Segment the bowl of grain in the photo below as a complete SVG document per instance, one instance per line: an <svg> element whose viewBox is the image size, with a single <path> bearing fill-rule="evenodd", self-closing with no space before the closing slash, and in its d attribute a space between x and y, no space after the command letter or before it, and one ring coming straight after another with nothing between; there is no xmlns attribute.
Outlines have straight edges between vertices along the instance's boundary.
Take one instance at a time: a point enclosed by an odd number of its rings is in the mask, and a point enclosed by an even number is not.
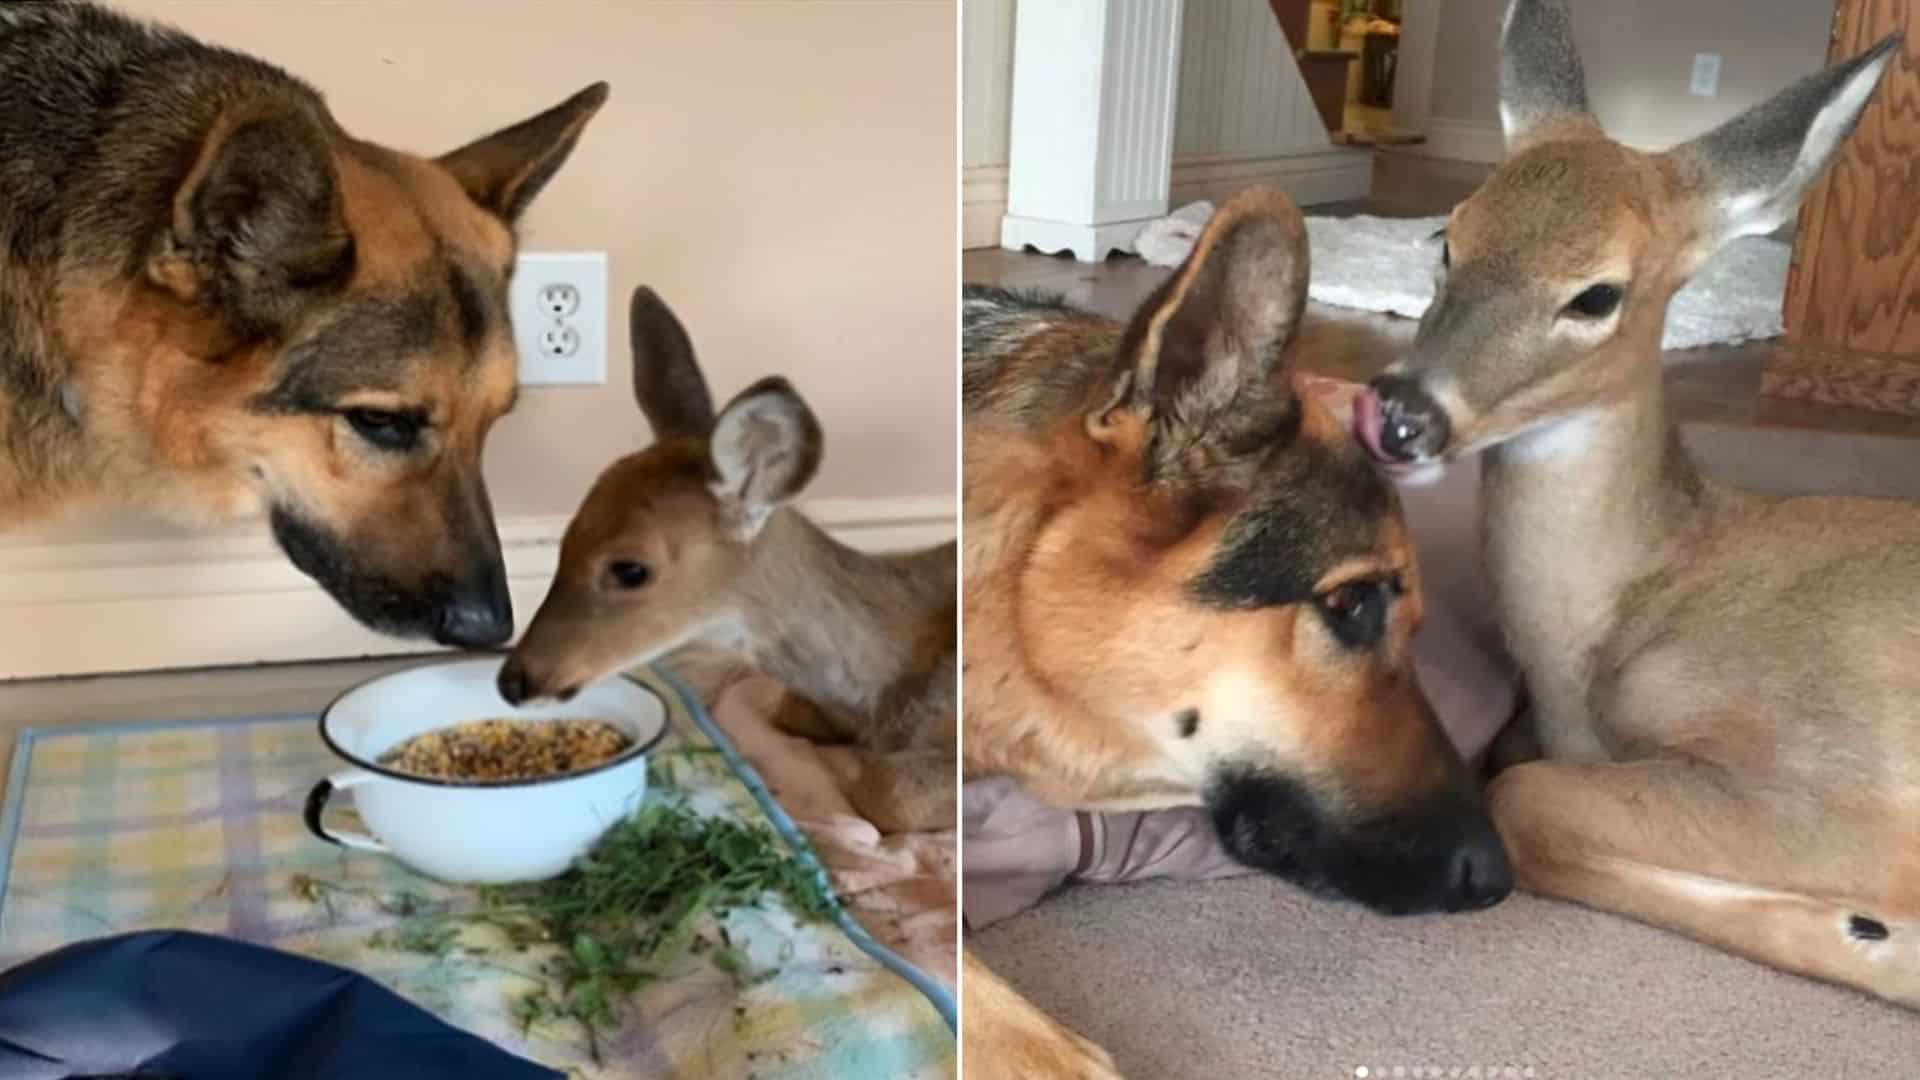
<svg viewBox="0 0 1920 1080"><path fill-rule="evenodd" d="M608 829L636 809L646 789L647 754L666 734L667 706L652 690L628 678L613 678L585 687L570 700L514 708L499 696L495 683L503 658L491 657L428 664L373 679L343 693L320 714L320 737L348 766L316 784L306 802L306 825L317 837L347 847L385 853L434 878L457 883L500 883L546 879L560 874ZM349 790L365 832L323 821L330 798Z"/></svg>

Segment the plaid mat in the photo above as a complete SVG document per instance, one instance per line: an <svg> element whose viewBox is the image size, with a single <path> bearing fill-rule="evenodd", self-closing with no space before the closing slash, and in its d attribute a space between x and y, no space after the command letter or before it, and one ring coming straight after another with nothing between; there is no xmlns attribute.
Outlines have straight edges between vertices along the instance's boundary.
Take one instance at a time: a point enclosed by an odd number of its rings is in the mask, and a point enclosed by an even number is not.
<svg viewBox="0 0 1920 1080"><path fill-rule="evenodd" d="M704 956L686 955L623 1008L620 1026L593 1043L570 1021L550 1021L523 1030L513 1004L534 987L541 952L449 949L427 954L370 943L381 930L391 940L409 903L459 903L472 893L420 878L384 856L346 851L310 837L301 821L301 803L313 782L340 767L318 738L312 716L29 729L18 738L0 840L0 968L74 941L134 929L181 928L223 934L358 969L447 1020L535 1060L588 1080L696 1076L783 1078L954 1076L953 1000L936 984L875 944L851 921L803 923L776 901L709 921L708 933L724 932L742 963L729 973ZM701 709L670 675L650 669L635 674L668 701L671 731L657 758L696 810L770 826L810 863L811 850ZM650 784L648 800L676 795Z"/></svg>

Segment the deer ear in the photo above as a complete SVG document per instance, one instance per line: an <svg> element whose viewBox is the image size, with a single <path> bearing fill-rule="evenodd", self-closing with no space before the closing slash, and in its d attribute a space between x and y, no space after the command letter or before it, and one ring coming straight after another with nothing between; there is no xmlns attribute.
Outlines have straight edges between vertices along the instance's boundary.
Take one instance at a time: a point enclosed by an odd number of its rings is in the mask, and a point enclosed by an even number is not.
<svg viewBox="0 0 1920 1080"><path fill-rule="evenodd" d="M708 435L716 420L708 388L700 371L689 336L676 316L652 289L642 286L636 288L630 300L630 324L633 384L636 401L658 439Z"/></svg>
<svg viewBox="0 0 1920 1080"><path fill-rule="evenodd" d="M441 157L438 163L452 174L473 201L507 222L516 220L569 156L586 124L607 100L609 84L601 82L588 86L565 101L529 119L485 137Z"/></svg>
<svg viewBox="0 0 1920 1080"><path fill-rule="evenodd" d="M784 378L775 376L760 380L733 399L717 418L710 442L714 493L733 508L741 534L748 537L758 532L773 509L797 496L816 472L822 455L823 438L820 426L809 408Z"/></svg>
<svg viewBox="0 0 1920 1080"><path fill-rule="evenodd" d="M1702 262L1727 241L1743 236L1767 233L1786 223L1854 128L1903 41L1897 33L1884 39L1861 55L1806 78L1709 133L1668 153L1684 172L1697 177L1705 222L1697 258Z"/></svg>
<svg viewBox="0 0 1920 1080"><path fill-rule="evenodd" d="M148 278L184 299L204 303L221 312L241 337L265 336L284 326L309 294L341 285L354 265L354 241L346 226L327 134L316 118L292 111L255 117L223 116L207 135L195 164L174 196L171 227L147 266Z"/></svg>
<svg viewBox="0 0 1920 1080"><path fill-rule="evenodd" d="M1121 345L1133 364L1124 403L1149 416L1167 446L1189 446L1208 441L1234 441L1236 427L1257 422L1277 404L1286 408L1292 397L1288 380L1278 378L1305 306L1309 275L1309 249L1304 221L1292 201L1277 191L1251 188L1225 203L1206 224L1185 264L1136 311ZM1102 421L1098 415L1089 419L1096 429Z"/></svg>
<svg viewBox="0 0 1920 1080"><path fill-rule="evenodd" d="M1589 109L1583 66L1573 40L1571 16L1564 0L1512 0L1502 24L1499 77L1500 115L1510 154L1538 142L1559 138L1600 135L1600 130Z"/></svg>

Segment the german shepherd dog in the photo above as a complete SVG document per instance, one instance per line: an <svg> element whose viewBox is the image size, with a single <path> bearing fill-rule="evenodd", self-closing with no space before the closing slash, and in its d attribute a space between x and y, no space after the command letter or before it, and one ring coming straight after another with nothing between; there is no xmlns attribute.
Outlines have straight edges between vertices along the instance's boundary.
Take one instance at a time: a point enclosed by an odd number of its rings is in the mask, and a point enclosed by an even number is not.
<svg viewBox="0 0 1920 1080"><path fill-rule="evenodd" d="M1435 720L1414 679L1409 641L1422 617L1418 570L1394 492L1331 412L1305 395L1290 369L1290 343L1304 311L1309 269L1304 220L1284 195L1255 189L1227 202L1207 225L1188 260L1124 326L1041 297L977 288L964 295L964 767L969 777L1007 775L1059 807L1101 811L1205 805L1227 850L1246 865L1386 913L1457 911L1491 906L1511 890L1511 870L1473 779ZM1037 1012L969 956L965 970L967 1064L979 1076L1112 1076L1105 1054Z"/></svg>
<svg viewBox="0 0 1920 1080"><path fill-rule="evenodd" d="M0 528L88 501L141 503L193 524L264 511L284 552L362 622L381 631L470 647L504 642L513 627L502 557L480 468L484 437L515 400L516 363L504 298L515 254L514 221L564 160L608 92L600 83L537 116L433 160L359 141L340 128L315 90L269 64L80 2L0 2Z"/></svg>

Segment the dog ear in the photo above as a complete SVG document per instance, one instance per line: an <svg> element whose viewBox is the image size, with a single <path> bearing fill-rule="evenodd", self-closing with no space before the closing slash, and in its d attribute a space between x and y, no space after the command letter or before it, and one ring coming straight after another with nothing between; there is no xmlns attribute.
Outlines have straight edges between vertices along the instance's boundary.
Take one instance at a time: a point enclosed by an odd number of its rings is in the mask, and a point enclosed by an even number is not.
<svg viewBox="0 0 1920 1080"><path fill-rule="evenodd" d="M1582 63L1573 39L1571 15L1564 0L1512 0L1502 24L1499 75L1499 108L1509 153L1549 139L1600 135L1600 129L1590 112Z"/></svg>
<svg viewBox="0 0 1920 1080"><path fill-rule="evenodd" d="M676 316L653 290L643 285L635 289L630 300L630 324L633 384L636 400L657 439L706 435L714 429L715 417L708 388L700 371L689 336Z"/></svg>
<svg viewBox="0 0 1920 1080"><path fill-rule="evenodd" d="M720 413L711 435L709 455L714 475L712 490L733 513L740 536L750 537L758 532L773 509L797 496L816 473L823 452L823 437L817 419L786 379L777 376L764 378L735 397Z"/></svg>
<svg viewBox="0 0 1920 1080"><path fill-rule="evenodd" d="M1226 202L1207 223L1185 263L1134 315L1121 345L1133 368L1121 403L1151 417L1157 443L1165 453L1207 444L1235 453L1246 425L1269 425L1273 417L1296 407L1290 383L1282 377L1287 348L1298 327L1307 297L1310 259L1305 224L1296 206L1277 190L1251 189Z"/></svg>
<svg viewBox="0 0 1920 1080"><path fill-rule="evenodd" d="M438 159L476 203L507 222L515 221L568 157L585 126L607 100L610 91L606 82L597 82L538 115L473 142Z"/></svg>
<svg viewBox="0 0 1920 1080"><path fill-rule="evenodd" d="M1668 152L1682 174L1692 174L1703 226L1692 260L1697 265L1736 237L1768 233L1788 221L1855 127L1903 42L1900 34L1887 37L1861 55L1813 74L1705 135Z"/></svg>
<svg viewBox="0 0 1920 1080"><path fill-rule="evenodd" d="M172 227L148 266L148 277L182 298L203 303L223 313L242 337L262 336L283 325L307 292L339 286L350 275L354 261L354 242L346 225L327 136L318 119L294 111L256 117L223 116L210 132L193 167L174 197Z"/></svg>

